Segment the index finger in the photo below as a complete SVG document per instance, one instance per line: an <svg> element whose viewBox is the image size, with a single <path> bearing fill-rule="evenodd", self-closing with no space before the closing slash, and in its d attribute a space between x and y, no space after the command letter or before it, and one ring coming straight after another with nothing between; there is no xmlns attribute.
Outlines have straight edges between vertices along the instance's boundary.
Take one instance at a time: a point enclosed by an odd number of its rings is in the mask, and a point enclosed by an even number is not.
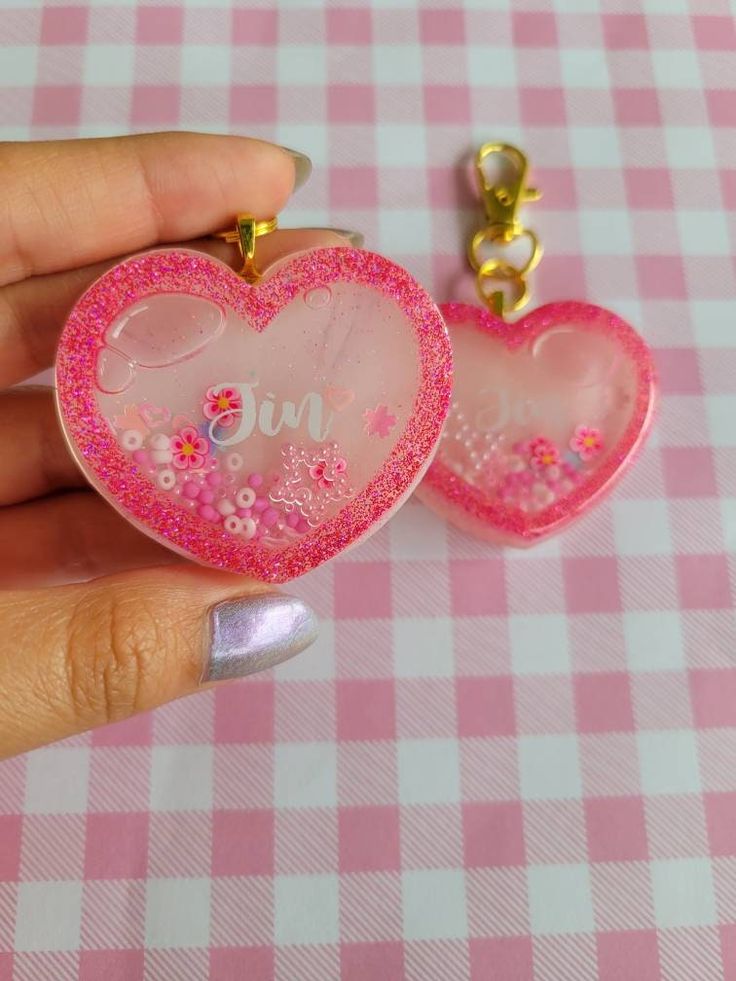
<svg viewBox="0 0 736 981"><path fill-rule="evenodd" d="M277 146L249 138L190 133L162 133L102 139L0 144L0 286L34 275L78 267L162 242L184 240L200 236L229 223L237 212L252 212L257 218L269 218L282 209L294 186L298 169L308 175L309 159Z"/></svg>

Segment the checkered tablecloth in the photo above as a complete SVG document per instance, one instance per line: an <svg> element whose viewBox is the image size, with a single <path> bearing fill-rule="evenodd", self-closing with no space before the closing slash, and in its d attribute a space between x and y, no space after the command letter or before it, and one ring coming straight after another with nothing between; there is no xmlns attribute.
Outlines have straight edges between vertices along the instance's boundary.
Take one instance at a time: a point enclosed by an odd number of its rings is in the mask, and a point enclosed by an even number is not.
<svg viewBox="0 0 736 981"><path fill-rule="evenodd" d="M547 250L534 282L536 300L585 297L623 313L654 347L663 386L659 420L640 462L606 502L559 538L527 552L494 549L454 531L414 501L362 547L293 585L323 617L317 647L275 671L0 765L0 980L333 981L657 981L717 981L736 978L736 404L736 28L729 0L510 0L331 2L169 2L0 0L0 137L13 139L109 134L170 127L255 134L307 151L315 173L284 216L284 223L364 229L368 245L408 266L441 300L465 298L464 236L482 217L459 164L480 142L503 137L527 150L545 198L528 213Z"/></svg>

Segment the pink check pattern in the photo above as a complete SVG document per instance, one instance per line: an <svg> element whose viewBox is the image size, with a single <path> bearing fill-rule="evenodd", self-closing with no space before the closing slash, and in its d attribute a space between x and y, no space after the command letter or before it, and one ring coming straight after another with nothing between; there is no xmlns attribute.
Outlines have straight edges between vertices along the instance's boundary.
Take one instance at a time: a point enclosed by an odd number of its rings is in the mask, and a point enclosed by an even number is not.
<svg viewBox="0 0 736 981"><path fill-rule="evenodd" d="M590 981L713 981L736 978L736 563L736 262L736 29L729 0L561 0L372 3L156 2L67 3L9 0L0 14L0 137L14 139L106 134L167 127L246 132L306 150L315 160L315 175L290 206L287 223L362 228L370 246L403 262L443 300L469 298L462 236L481 216L458 174L458 160L483 140L505 137L528 151L544 194L532 217L548 252L535 278L536 301L589 297L639 324L656 353L663 391L657 429L636 467L607 502L559 538L526 553L496 550L455 532L413 501L371 541L293 586L323 617L323 634L315 648L276 671L0 765L0 979L327 981Z"/></svg>

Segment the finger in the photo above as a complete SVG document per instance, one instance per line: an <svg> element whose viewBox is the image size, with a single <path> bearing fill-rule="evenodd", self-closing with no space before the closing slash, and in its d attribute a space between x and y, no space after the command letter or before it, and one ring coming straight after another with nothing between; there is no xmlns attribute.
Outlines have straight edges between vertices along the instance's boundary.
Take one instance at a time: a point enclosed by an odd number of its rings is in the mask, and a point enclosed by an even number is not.
<svg viewBox="0 0 736 981"><path fill-rule="evenodd" d="M72 492L0 509L0 589L27 588L83 581L119 571L181 561L176 554L146 536L129 523L92 490Z"/></svg>
<svg viewBox="0 0 736 981"><path fill-rule="evenodd" d="M86 481L70 454L58 423L52 389L34 386L14 389L0 393L0 459L7 462L0 469L0 508L66 489L83 486Z"/></svg>
<svg viewBox="0 0 736 981"><path fill-rule="evenodd" d="M79 269L37 277L0 288L0 388L7 387L46 369L52 364L59 333L71 308L85 290L110 267L122 259L118 258ZM345 244L355 240L356 233L315 230L284 230L259 238L257 254L263 269L288 253L309 248ZM184 247L207 252L237 268L241 264L235 247L213 238L184 243Z"/></svg>
<svg viewBox="0 0 736 981"><path fill-rule="evenodd" d="M263 219L280 212L295 184L297 166L304 172L306 158L271 144L242 137L187 133L161 133L102 139L1 144L0 149L0 215L0 285L35 275L78 267L157 243L193 238L227 224L236 212L251 212Z"/></svg>
<svg viewBox="0 0 736 981"><path fill-rule="evenodd" d="M93 727L123 719L199 689L204 684L249 674L283 661L304 649L316 638L316 620L311 610L298 599L268 592L242 579L192 567L180 566L105 577L90 584L0 595L0 759Z"/></svg>

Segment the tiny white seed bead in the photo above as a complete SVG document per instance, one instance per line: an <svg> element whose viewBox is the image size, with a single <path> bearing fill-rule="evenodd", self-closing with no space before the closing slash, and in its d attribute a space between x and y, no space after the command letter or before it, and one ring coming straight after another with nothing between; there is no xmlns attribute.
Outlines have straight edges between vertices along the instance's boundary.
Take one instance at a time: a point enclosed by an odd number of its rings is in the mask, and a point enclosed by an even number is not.
<svg viewBox="0 0 736 981"><path fill-rule="evenodd" d="M227 455L226 460L226 466L229 471L235 472L241 469L243 465L243 457L238 453L233 452Z"/></svg>
<svg viewBox="0 0 736 981"><path fill-rule="evenodd" d="M247 518L242 520L243 532L244 536L247 540L251 539L255 536L256 530L256 526L255 521L251 518Z"/></svg>
<svg viewBox="0 0 736 981"><path fill-rule="evenodd" d="M233 514L229 514L225 519L223 523L224 528L229 532L233 534L240 534L243 530L243 523L240 518Z"/></svg>
<svg viewBox="0 0 736 981"><path fill-rule="evenodd" d="M158 450L168 450L170 446L170 437L163 433L156 433L149 440L149 445L151 449Z"/></svg>
<svg viewBox="0 0 736 981"><path fill-rule="evenodd" d="M173 457L171 451L163 449L159 450L153 450L151 453L151 458L153 462L160 465L170 463Z"/></svg>
<svg viewBox="0 0 736 981"><path fill-rule="evenodd" d="M255 491L250 487L244 486L237 491L235 498L237 506L246 509L251 508L255 502L256 498Z"/></svg>
<svg viewBox="0 0 736 981"><path fill-rule="evenodd" d="M156 479L159 487L165 490L170 490L176 485L176 476L173 470L166 469L160 471L157 475Z"/></svg>
<svg viewBox="0 0 736 981"><path fill-rule="evenodd" d="M233 503L228 498L221 498L216 505L220 514L226 516L234 514L236 509Z"/></svg>
<svg viewBox="0 0 736 981"><path fill-rule="evenodd" d="M126 450L133 451L141 448L143 444L143 437L141 433L136 430L128 430L123 432L120 440L121 444Z"/></svg>

